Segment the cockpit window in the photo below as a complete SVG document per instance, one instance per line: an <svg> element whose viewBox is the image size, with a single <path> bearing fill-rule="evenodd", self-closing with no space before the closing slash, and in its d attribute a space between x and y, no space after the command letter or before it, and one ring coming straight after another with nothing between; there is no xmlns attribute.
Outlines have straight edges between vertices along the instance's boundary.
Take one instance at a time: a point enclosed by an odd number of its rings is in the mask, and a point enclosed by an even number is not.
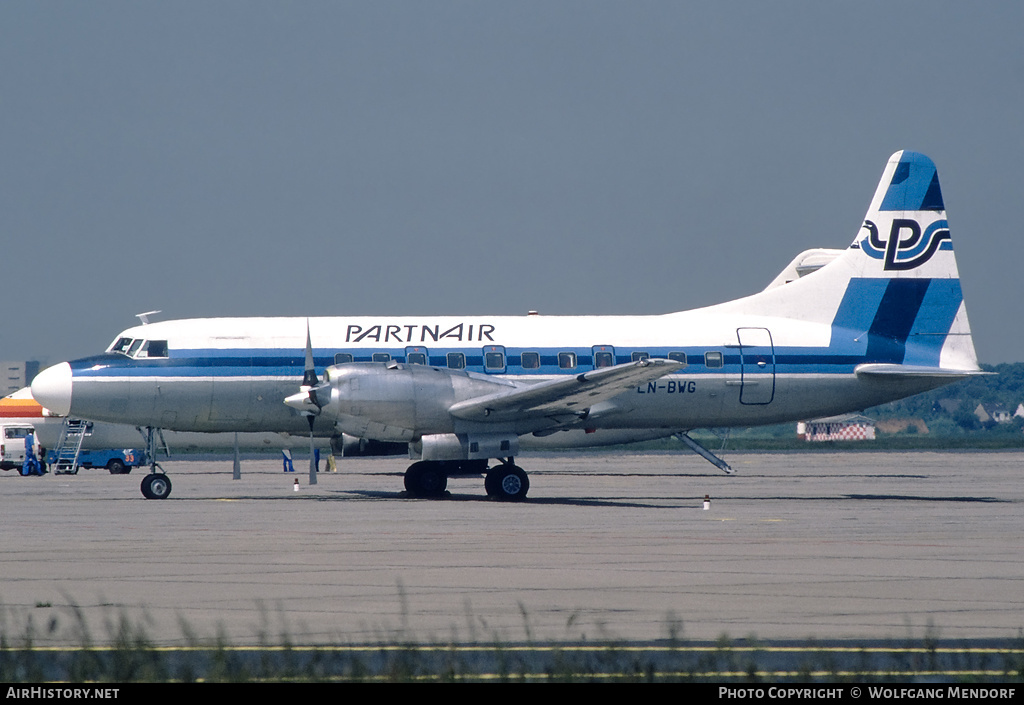
<svg viewBox="0 0 1024 705"><path fill-rule="evenodd" d="M127 351L132 342L132 338L121 337L109 347L109 352L127 354Z"/></svg>
<svg viewBox="0 0 1024 705"><path fill-rule="evenodd" d="M109 352L120 353L137 359L150 358L166 358L169 356L168 349L168 342L165 340L159 340L147 341L143 339L120 338L110 347Z"/></svg>
<svg viewBox="0 0 1024 705"><path fill-rule="evenodd" d="M168 357L168 348L167 341L152 340L144 344L136 356L138 358L164 358Z"/></svg>

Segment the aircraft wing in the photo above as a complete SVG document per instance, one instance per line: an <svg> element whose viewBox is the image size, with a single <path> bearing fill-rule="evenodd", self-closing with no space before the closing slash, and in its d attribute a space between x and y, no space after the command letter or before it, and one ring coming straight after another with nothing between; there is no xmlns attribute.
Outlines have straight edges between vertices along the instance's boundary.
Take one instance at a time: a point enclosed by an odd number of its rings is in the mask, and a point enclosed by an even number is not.
<svg viewBox="0 0 1024 705"><path fill-rule="evenodd" d="M571 377L551 380L456 403L448 409L452 415L463 420L490 422L508 421L531 416L578 416L594 405L680 369L684 364L664 359L646 359L591 371Z"/></svg>

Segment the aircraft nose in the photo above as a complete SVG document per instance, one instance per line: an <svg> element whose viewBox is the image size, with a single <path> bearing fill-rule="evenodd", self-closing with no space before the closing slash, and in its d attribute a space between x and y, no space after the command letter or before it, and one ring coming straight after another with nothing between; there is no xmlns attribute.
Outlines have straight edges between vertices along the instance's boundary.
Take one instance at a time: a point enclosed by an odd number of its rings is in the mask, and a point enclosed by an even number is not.
<svg viewBox="0 0 1024 705"><path fill-rule="evenodd" d="M63 362L43 370L35 377L31 385L32 395L37 402L54 413L65 417L70 413L72 396L72 370L69 362Z"/></svg>

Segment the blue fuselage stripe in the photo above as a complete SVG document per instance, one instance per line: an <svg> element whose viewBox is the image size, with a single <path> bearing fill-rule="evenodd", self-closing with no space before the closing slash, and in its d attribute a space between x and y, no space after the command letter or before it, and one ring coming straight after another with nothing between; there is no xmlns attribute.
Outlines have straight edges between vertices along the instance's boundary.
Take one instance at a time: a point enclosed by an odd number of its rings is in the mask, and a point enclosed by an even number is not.
<svg viewBox="0 0 1024 705"><path fill-rule="evenodd" d="M250 351L235 358L203 356L199 351L190 351L190 356L156 360L133 360L118 354L105 355L76 361L73 365L75 378L161 377L198 378L227 378L240 376L273 377L303 377L304 358L281 356L274 353L263 355ZM851 373L856 365L865 361L864 355L834 354L827 349L777 348L774 360L776 373L819 374ZM521 354L509 353L503 374L520 375L539 375L576 374L593 369L593 357L581 353L586 348L579 348L576 368L562 369L557 364L557 352L572 352L563 348L553 354L541 350L541 367L526 369L522 367ZM709 367L704 364L704 350L672 348L671 352L685 352L692 362L677 374L739 374L742 359L738 353L724 353L722 367ZM466 371L484 372L482 355L467 355ZM318 356L313 360L317 369L321 370L334 364L334 353L328 356ZM370 352L338 350L355 353L353 362L370 362ZM389 352L396 362L406 362L403 349L384 350L376 352ZM669 351L651 347L643 350L653 357L666 358ZM430 355L432 366L446 367L446 355ZM617 363L629 362L631 356L617 356Z"/></svg>

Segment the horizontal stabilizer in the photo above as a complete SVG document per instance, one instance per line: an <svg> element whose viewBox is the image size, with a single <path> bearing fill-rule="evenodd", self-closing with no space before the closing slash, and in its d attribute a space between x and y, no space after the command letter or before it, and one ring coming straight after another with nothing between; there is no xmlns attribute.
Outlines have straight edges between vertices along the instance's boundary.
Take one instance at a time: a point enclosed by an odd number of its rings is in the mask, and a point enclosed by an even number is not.
<svg viewBox="0 0 1024 705"><path fill-rule="evenodd" d="M880 363L867 363L855 367L855 373L859 376L872 376L894 378L925 378L953 380L974 376L994 374L980 370L959 369Z"/></svg>
<svg viewBox="0 0 1024 705"><path fill-rule="evenodd" d="M582 374L519 387L513 390L457 403L448 409L451 414L460 419L476 421L504 421L525 416L542 416L581 413L598 403L612 398L632 388L660 378L681 368L684 364L673 361L653 358L599 369Z"/></svg>

